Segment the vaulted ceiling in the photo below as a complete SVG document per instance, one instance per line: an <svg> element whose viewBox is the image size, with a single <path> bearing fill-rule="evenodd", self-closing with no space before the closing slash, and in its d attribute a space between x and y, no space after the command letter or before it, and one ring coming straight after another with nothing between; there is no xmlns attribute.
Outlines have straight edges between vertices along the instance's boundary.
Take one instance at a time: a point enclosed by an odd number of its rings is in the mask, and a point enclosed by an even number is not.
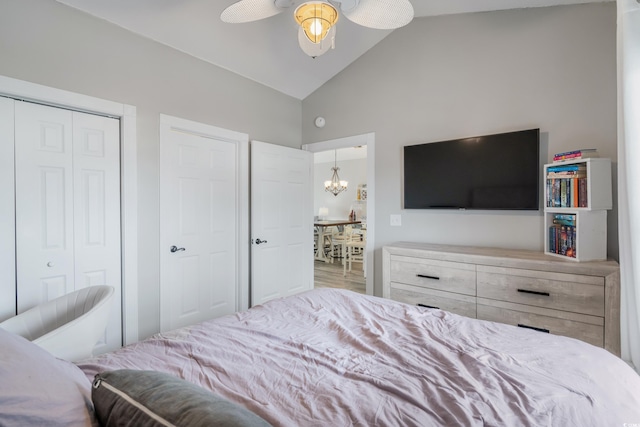
<svg viewBox="0 0 640 427"><path fill-rule="evenodd" d="M392 31L368 29L353 23L343 17L336 23L336 49L314 59L302 52L297 42L297 26L293 17L293 9L272 17L255 22L240 24L228 24L220 21L220 13L236 0L55 0L143 36L243 76L298 99L304 99L388 35ZM603 0L411 0L417 18L440 15L595 2Z"/></svg>

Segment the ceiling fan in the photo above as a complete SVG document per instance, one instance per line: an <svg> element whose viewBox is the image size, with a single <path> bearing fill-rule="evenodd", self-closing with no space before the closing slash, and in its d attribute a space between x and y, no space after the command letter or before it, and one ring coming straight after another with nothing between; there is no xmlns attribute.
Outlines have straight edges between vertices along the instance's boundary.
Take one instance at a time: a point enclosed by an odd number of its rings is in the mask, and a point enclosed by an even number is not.
<svg viewBox="0 0 640 427"><path fill-rule="evenodd" d="M338 9L347 19L362 26L375 29L396 29L409 23L414 17L413 6L409 0L314 0L303 2L294 9L294 18L300 26L298 33L298 39L301 49L308 55L314 58L325 53L331 48L335 48L335 40L336 24L339 18ZM220 17L223 22L230 23L244 23L264 19L278 14L293 7L299 0L240 0L224 9Z"/></svg>

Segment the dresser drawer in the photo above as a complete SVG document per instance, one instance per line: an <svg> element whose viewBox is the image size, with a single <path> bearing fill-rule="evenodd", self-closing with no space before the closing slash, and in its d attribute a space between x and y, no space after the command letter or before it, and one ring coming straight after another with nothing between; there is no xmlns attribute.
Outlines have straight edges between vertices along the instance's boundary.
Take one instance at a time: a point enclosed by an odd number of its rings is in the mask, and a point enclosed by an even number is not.
<svg viewBox="0 0 640 427"><path fill-rule="evenodd" d="M509 324L525 328L536 329L553 334L575 338L600 347L604 347L604 318L582 315L552 310L478 298L477 309L477 318L480 319Z"/></svg>
<svg viewBox="0 0 640 427"><path fill-rule="evenodd" d="M390 264L390 282L409 284L431 289L474 296L476 295L476 265L470 264L400 256L392 256Z"/></svg>
<svg viewBox="0 0 640 427"><path fill-rule="evenodd" d="M477 266L477 296L485 298L579 313L596 316L605 316L605 299L604 278L598 277L518 269L487 266Z"/></svg>
<svg viewBox="0 0 640 427"><path fill-rule="evenodd" d="M472 296L445 292L417 286L394 283L392 283L390 297L394 300L414 305L421 305L444 310L467 317L476 318L476 298Z"/></svg>

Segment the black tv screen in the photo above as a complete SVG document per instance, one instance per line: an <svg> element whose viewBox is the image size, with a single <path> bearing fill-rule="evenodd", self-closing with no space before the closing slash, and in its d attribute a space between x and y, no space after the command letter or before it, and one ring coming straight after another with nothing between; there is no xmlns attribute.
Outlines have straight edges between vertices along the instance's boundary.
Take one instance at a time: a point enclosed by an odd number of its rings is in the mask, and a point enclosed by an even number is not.
<svg viewBox="0 0 640 427"><path fill-rule="evenodd" d="M539 128L520 131L422 144L404 147L404 209L470 209L493 210L539 210Z"/></svg>

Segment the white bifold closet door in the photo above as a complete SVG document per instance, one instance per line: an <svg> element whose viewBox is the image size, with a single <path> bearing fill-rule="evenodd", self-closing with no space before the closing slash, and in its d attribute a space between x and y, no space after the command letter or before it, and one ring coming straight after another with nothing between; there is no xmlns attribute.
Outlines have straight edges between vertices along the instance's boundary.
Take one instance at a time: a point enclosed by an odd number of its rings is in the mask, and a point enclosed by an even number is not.
<svg viewBox="0 0 640 427"><path fill-rule="evenodd" d="M72 291L95 285L109 285L115 288L115 296L109 325L103 341L98 344L94 352L102 352L120 347L122 342L121 283L119 120L26 102L15 101L15 183L17 313Z"/></svg>

